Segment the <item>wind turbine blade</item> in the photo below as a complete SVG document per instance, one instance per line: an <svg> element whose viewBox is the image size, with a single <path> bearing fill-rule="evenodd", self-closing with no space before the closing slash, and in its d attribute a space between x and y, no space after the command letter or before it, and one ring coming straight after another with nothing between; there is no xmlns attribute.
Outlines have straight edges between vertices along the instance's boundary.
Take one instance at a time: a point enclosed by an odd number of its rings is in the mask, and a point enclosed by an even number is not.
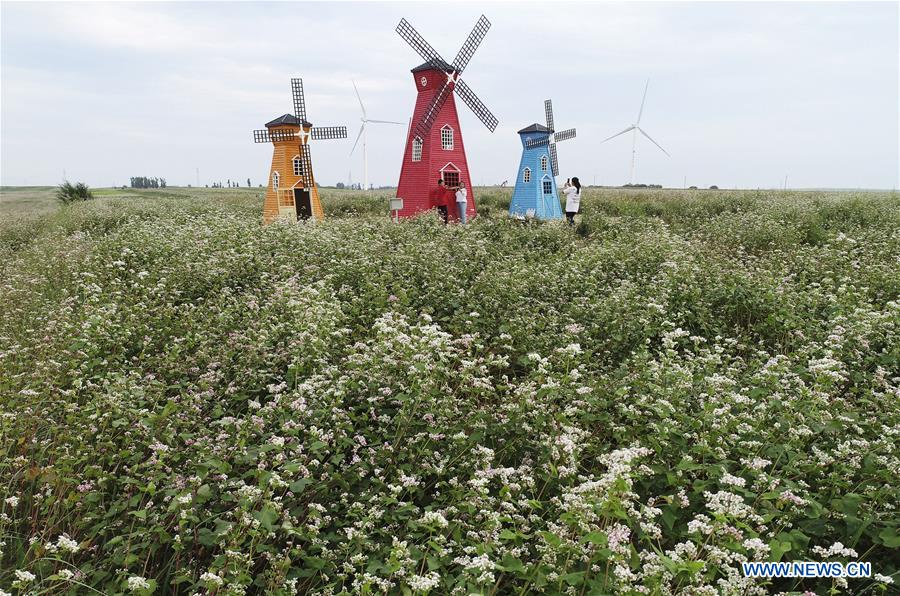
<svg viewBox="0 0 900 596"><path fill-rule="evenodd" d="M381 120L367 119L366 122L373 123L393 124L402 125L406 125L406 123L399 122L393 121L387 121Z"/></svg>
<svg viewBox="0 0 900 596"><path fill-rule="evenodd" d="M350 155L352 156L353 153L364 131L366 125L365 121L361 126L360 130L352 149L351 150Z"/></svg>
<svg viewBox="0 0 900 596"><path fill-rule="evenodd" d="M355 83L356 82L351 79L352 83L360 104L363 115L363 119L367 118L366 117L366 111L364 105L362 101L356 85Z"/></svg>
<svg viewBox="0 0 900 596"><path fill-rule="evenodd" d="M649 80L648 78L645 88L639 112L635 126L639 125L646 98L647 91L649 84Z"/></svg>
<svg viewBox="0 0 900 596"><path fill-rule="evenodd" d="M637 127L637 130L643 135L656 145L660 150L668 156L671 157L671 155L646 133L639 127Z"/></svg>
<svg viewBox="0 0 900 596"><path fill-rule="evenodd" d="M611 136L601 141L601 144L616 137L626 133L629 132L635 128L635 126L630 126L622 131Z"/></svg>

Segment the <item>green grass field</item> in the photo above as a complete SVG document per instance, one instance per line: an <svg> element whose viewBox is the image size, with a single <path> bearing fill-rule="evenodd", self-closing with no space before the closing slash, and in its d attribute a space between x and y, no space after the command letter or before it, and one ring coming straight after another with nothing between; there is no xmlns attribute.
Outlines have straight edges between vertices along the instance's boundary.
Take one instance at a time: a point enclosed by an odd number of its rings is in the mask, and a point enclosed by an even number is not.
<svg viewBox="0 0 900 596"><path fill-rule="evenodd" d="M261 189L99 190L94 201L59 208L50 189L4 189L0 209L0 590L16 593L296 594L648 594L887 593L898 582L900 427L900 202L893 193L587 190L577 226L506 219L511 189L475 189L481 216L468 226L443 226L432 216L391 224L386 193L322 190L326 222L261 226ZM864 579L746 579L739 565L746 561L870 561L875 576Z"/></svg>

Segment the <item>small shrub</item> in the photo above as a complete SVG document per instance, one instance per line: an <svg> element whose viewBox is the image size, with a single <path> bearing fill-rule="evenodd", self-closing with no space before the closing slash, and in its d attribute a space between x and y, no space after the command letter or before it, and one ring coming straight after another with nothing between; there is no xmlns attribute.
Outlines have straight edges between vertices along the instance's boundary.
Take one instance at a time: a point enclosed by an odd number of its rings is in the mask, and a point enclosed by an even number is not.
<svg viewBox="0 0 900 596"><path fill-rule="evenodd" d="M68 204L85 201L94 198L93 194L85 183L79 182L74 185L67 180L58 186L56 193L56 197L62 204Z"/></svg>
<svg viewBox="0 0 900 596"><path fill-rule="evenodd" d="M577 235L583 238L586 238L592 234L594 230L592 223L583 220L575 226L575 231Z"/></svg>

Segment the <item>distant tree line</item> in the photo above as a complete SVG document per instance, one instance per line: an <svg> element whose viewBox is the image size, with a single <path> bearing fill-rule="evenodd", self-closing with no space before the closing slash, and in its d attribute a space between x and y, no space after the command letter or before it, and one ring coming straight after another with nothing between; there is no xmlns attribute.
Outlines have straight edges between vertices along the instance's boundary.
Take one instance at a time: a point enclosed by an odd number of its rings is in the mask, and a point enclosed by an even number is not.
<svg viewBox="0 0 900 596"><path fill-rule="evenodd" d="M220 181L221 182L216 182L211 185L212 188L239 188L240 184L236 181L228 180L224 184ZM251 187L251 181L248 177L247 182L247 188ZM210 187L210 185L206 185L206 187Z"/></svg>
<svg viewBox="0 0 900 596"><path fill-rule="evenodd" d="M340 189L359 190L363 189L361 183L356 183L346 184L342 182L338 182L335 186L335 188ZM375 189L374 185L370 183L370 190ZM388 187L378 187L379 189L384 188L394 188L392 187Z"/></svg>
<svg viewBox="0 0 900 596"><path fill-rule="evenodd" d="M166 188L166 182L165 178L140 176L140 177L130 177L131 188L145 189L156 188Z"/></svg>

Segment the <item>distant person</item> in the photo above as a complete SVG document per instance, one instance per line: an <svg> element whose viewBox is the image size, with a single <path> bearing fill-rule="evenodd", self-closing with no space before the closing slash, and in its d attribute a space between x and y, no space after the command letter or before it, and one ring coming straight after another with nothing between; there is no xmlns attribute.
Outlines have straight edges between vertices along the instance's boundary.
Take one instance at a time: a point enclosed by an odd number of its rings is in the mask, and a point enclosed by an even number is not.
<svg viewBox="0 0 900 596"><path fill-rule="evenodd" d="M436 208L440 217L441 217L445 225L448 223L448 213L449 197L450 191L444 185L444 179L438 179L438 187L432 191L431 196L432 203Z"/></svg>
<svg viewBox="0 0 900 596"><path fill-rule="evenodd" d="M574 217L578 212L580 207L581 189L580 180L576 177L567 180L563 189L566 200L565 208L566 218L569 225L574 225Z"/></svg>
<svg viewBox="0 0 900 596"><path fill-rule="evenodd" d="M455 195L457 209L459 214L460 223L464 225L467 223L466 215L467 205L467 191L464 183L460 182Z"/></svg>

